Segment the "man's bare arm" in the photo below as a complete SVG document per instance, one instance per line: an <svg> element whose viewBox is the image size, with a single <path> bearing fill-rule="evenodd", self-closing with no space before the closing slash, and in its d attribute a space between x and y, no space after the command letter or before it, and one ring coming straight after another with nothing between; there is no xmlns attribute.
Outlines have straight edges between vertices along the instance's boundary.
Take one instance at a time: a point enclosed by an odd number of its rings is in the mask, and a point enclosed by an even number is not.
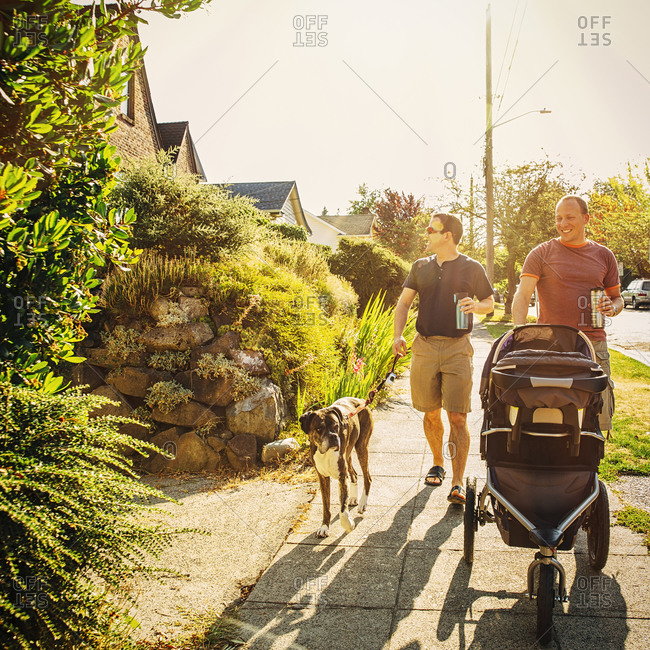
<svg viewBox="0 0 650 650"><path fill-rule="evenodd" d="M528 313L528 309L531 297L538 282L537 278L529 276L522 276L513 300L512 309L513 325L525 325Z"/></svg>
<svg viewBox="0 0 650 650"><path fill-rule="evenodd" d="M395 309L394 320L394 340L392 348L393 354L404 356L408 351L406 342L402 335L407 322L409 309L417 293L414 289L404 288L401 294Z"/></svg>

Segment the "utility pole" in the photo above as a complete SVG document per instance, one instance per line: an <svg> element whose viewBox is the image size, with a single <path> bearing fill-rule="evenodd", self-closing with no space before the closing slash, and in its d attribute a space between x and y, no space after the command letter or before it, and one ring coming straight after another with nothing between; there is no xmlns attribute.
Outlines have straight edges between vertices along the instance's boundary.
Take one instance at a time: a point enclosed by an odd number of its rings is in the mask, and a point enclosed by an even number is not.
<svg viewBox="0 0 650 650"><path fill-rule="evenodd" d="M494 203L493 188L493 150L492 101L492 81L491 58L491 9L489 3L486 14L486 135L485 168L486 206L486 274L491 283L494 279L494 216L493 207Z"/></svg>
<svg viewBox="0 0 650 650"><path fill-rule="evenodd" d="M470 192L469 215L469 246L471 253L470 252L471 257L476 258L476 250L474 228L474 214L475 208L474 197L473 178L473 174L470 177Z"/></svg>

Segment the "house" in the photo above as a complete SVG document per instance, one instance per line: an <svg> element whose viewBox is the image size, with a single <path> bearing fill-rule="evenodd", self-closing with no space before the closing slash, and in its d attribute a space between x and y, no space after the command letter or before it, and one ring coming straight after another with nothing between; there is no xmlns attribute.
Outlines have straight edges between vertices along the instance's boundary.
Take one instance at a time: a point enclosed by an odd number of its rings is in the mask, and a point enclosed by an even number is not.
<svg viewBox="0 0 650 650"><path fill-rule="evenodd" d="M173 148L172 161L176 170L197 175L203 180L207 180L189 129L188 121L163 123L157 123L144 63L129 81L127 95L117 110L117 130L110 134L109 141L123 157L134 159L155 154L159 151Z"/></svg>
<svg viewBox="0 0 650 650"><path fill-rule="evenodd" d="M338 239L345 236L369 239L373 239L372 227L374 216L368 212L360 214L344 215L326 215L316 216L308 213L309 221L311 223L313 233L309 240L314 243L324 244L330 246L335 252L338 246Z"/></svg>
<svg viewBox="0 0 650 650"><path fill-rule="evenodd" d="M233 196L246 196L257 200L255 207L266 213L278 223L284 223L302 226L311 235L312 231L306 219L305 212L302 206L295 181L282 181L278 182L259 182L222 184L225 188L229 190Z"/></svg>

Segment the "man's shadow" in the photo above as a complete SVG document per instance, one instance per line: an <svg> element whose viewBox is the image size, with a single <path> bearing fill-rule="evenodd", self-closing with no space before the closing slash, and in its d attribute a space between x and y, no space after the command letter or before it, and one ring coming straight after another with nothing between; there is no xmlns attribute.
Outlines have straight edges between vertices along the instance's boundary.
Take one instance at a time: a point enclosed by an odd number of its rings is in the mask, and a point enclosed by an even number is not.
<svg viewBox="0 0 650 650"><path fill-rule="evenodd" d="M321 648L325 638L331 648L358 648L377 650L384 648L388 638L400 620L392 620L395 610L398 617L408 616L416 598L428 584L430 575L441 552L439 547L449 538L454 528L462 524L462 509L450 505L439 520L431 525L423 540L407 540L411 522L425 509L427 502L426 493L420 492L395 511L387 514L393 518L388 529L369 533L330 580L326 572L345 557L346 549L337 544L344 539L345 532L328 544L299 544L269 568L258 583L266 590L278 584L278 599L270 604L248 600L243 634L249 639L256 634L250 648L270 648L279 635L293 640L292 648ZM401 588L404 560L413 559L412 551L418 551L417 570L410 572L408 595ZM351 616L347 605L353 603L355 608L367 606L368 611L361 622L358 616ZM333 523L331 530L341 530L338 518ZM280 606L279 611L271 612L274 604ZM269 627L270 614L276 615ZM261 615L255 621L258 608Z"/></svg>

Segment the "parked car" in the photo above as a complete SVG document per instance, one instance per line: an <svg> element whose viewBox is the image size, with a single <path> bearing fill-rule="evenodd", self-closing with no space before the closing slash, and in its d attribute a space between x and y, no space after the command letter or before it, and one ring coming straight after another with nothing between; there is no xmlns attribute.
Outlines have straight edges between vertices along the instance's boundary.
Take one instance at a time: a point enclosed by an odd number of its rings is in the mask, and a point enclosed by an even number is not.
<svg viewBox="0 0 650 650"><path fill-rule="evenodd" d="M638 309L640 305L650 305L650 279L638 279L631 282L625 290L621 294L623 298L625 306L632 305L633 309Z"/></svg>

